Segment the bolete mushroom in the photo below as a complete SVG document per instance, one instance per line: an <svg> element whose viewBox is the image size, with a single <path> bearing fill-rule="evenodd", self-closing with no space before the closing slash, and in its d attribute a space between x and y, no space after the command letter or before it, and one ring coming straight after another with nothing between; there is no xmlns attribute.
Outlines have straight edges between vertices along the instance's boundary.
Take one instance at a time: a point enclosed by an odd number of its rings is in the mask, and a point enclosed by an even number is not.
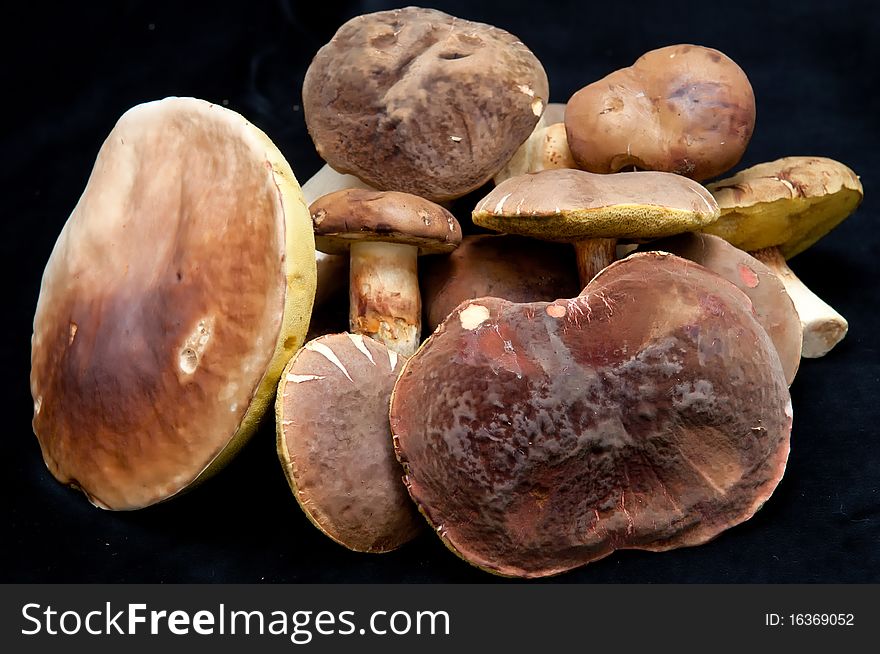
<svg viewBox="0 0 880 654"><path fill-rule="evenodd" d="M170 98L133 107L120 118L101 148L87 186L58 238L44 273L34 321L30 380L34 403L33 426L49 470L60 482L80 488L94 505L110 509L138 509L169 498L218 471L251 435L272 398L284 363L304 341L315 289L314 241L308 211L290 167L267 136L235 112L194 98Z"/></svg>
<svg viewBox="0 0 880 654"><path fill-rule="evenodd" d="M484 234L464 237L459 247L447 256L427 258L421 265L421 289L428 330L433 331L457 305L466 300L486 296L498 297L515 302L550 301L557 298L577 295L580 289L572 248L564 244L537 241L517 236Z"/></svg>
<svg viewBox="0 0 880 654"><path fill-rule="evenodd" d="M583 296L549 303L514 304L497 298L482 298L461 304L404 366L391 398L391 429L409 493L445 544L470 563L497 574L526 578L552 575L601 558L618 549L662 550L701 544L754 515L782 478L788 454L792 412L785 376L769 336L753 316L748 298L730 283L698 265L665 253L639 253L608 267L591 282Z"/></svg>
<svg viewBox="0 0 880 654"><path fill-rule="evenodd" d="M294 496L312 523L336 542L355 551L376 553L394 550L414 538L424 525L401 480L403 472L393 452L388 416L390 394L404 359L368 337L344 333L323 336L308 343L294 355L284 370L278 388L276 404L277 450Z"/></svg>
<svg viewBox="0 0 880 654"><path fill-rule="evenodd" d="M565 105L561 103L549 103L530 137L520 147L508 163L492 178L496 185L511 177L542 170L564 168L577 168L568 146L564 122Z"/></svg>
<svg viewBox="0 0 880 654"><path fill-rule="evenodd" d="M673 172L698 180L708 179L727 171L739 162L752 135L756 114L753 90L743 70L725 54L710 48L684 44L652 50L638 59L632 66L618 70L578 91L567 103L565 119L569 148L579 167L597 173L611 173L635 167L640 169Z"/></svg>
<svg viewBox="0 0 880 654"><path fill-rule="evenodd" d="M720 206L721 216L716 223L702 229L706 232L720 236L741 249L746 250L773 270L782 281L798 312L803 326L803 357L822 357L846 336L848 326L846 319L810 290L789 268L786 261L812 245L851 214L860 205L864 191L857 175L842 163L823 157L787 157L757 165L708 186Z"/></svg>
<svg viewBox="0 0 880 654"><path fill-rule="evenodd" d="M457 198L483 185L508 161L533 130L548 100L547 74L530 50L516 37L496 27L460 19L432 9L410 7L359 16L342 25L330 42L319 50L304 77L303 106L307 126L320 156L339 172L351 173L375 188L412 193L438 202Z"/></svg>
<svg viewBox="0 0 880 654"><path fill-rule="evenodd" d="M787 383L791 386L799 366L803 337L800 319L782 281L763 263L717 236L698 233L688 233L653 241L640 247L642 251L665 251L695 262L719 275L736 286L748 296L752 303L756 317L771 337L784 371Z"/></svg>
<svg viewBox="0 0 880 654"><path fill-rule="evenodd" d="M696 182L674 174L658 172L636 172L600 175L574 169L557 169L513 177L496 186L473 210L473 223L493 230L545 240L573 243L582 287L614 259L618 239L651 239L699 229L718 218L718 207L710 193Z"/></svg>
<svg viewBox="0 0 880 654"><path fill-rule="evenodd" d="M458 221L447 210L428 200L407 193L347 189L323 196L310 206L317 248L332 255L350 251L350 331L374 338L396 352L408 357L418 348L421 334L421 303L417 272L418 254L450 252L461 242L461 231Z"/></svg>

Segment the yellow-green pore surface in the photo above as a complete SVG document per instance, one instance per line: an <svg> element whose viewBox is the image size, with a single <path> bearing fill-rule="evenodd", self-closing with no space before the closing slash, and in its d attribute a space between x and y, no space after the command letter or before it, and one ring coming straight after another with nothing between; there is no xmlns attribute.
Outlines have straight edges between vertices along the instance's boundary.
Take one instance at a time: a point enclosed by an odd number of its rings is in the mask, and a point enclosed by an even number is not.
<svg viewBox="0 0 880 654"><path fill-rule="evenodd" d="M778 246L784 257L790 258L808 248L848 217L859 205L863 196L862 186L857 175L842 163L824 157L788 157L760 164L744 170L729 178L710 184L708 188L716 199L721 210L721 217L702 231L722 237L740 249L751 251Z"/></svg>
<svg viewBox="0 0 880 654"><path fill-rule="evenodd" d="M270 400L285 360L302 344L310 315L315 286L314 242L310 217L291 169L267 136L232 111L193 98L172 98L137 106L124 114L102 146L86 189L62 231L45 270L34 323L31 381L35 428L48 468L60 481L80 487L98 507L133 510L168 498L221 467L252 432Z"/></svg>
<svg viewBox="0 0 880 654"><path fill-rule="evenodd" d="M554 241L570 241L591 238L649 239L700 229L718 218L718 207L710 193L698 183L675 174L656 172L637 172L603 175L570 169L557 169L510 178L497 186L478 204L473 213L473 223L498 231Z"/></svg>

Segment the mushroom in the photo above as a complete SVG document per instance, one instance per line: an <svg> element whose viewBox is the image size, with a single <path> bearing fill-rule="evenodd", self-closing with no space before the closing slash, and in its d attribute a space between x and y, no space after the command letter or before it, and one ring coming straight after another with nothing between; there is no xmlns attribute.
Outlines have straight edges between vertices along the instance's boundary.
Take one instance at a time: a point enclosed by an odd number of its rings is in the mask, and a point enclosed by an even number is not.
<svg viewBox="0 0 880 654"><path fill-rule="evenodd" d="M30 380L34 403L33 426L49 470L60 482L80 488L94 505L109 509L138 509L169 498L217 472L252 434L271 399L284 364L304 340L315 290L314 242L308 211L289 165L267 136L233 111L194 98L169 98L136 106L122 116L102 146L84 192L65 225L45 269L34 321Z"/></svg>
<svg viewBox="0 0 880 654"><path fill-rule="evenodd" d="M496 174L531 133L548 99L548 81L542 66L528 48L513 35L492 26L460 19L432 9L412 7L361 15L345 23L327 44L319 50L306 73L303 89L303 108L308 130L321 157L339 172L351 173L375 188L408 192L439 202L454 199L482 186Z"/></svg>
<svg viewBox="0 0 880 654"><path fill-rule="evenodd" d="M578 168L569 149L563 120L564 116L565 104L559 103L550 103L530 136L520 147L508 163L495 175L493 180L496 185L509 178L523 174L549 169L568 168Z"/></svg>
<svg viewBox="0 0 880 654"><path fill-rule="evenodd" d="M773 270L782 281L798 312L803 326L803 343L802 356L814 358L823 356L845 337L848 327L846 319L810 290L789 268L786 261L812 245L851 214L859 205L863 196L862 186L856 174L842 163L823 157L787 157L746 169L727 179L716 182L707 186L720 205L721 217L715 224L702 228L706 232L720 236L741 249L746 250Z"/></svg>
<svg viewBox="0 0 880 654"><path fill-rule="evenodd" d="M568 143L578 167L597 173L610 173L632 168L679 173L696 180L708 179L727 171L739 162L752 135L755 121L755 99L749 80L737 64L718 50L694 45L675 45L650 51L638 59L632 66L618 70L578 91L568 102L565 115Z"/></svg>
<svg viewBox="0 0 880 654"><path fill-rule="evenodd" d="M404 359L372 339L360 335L344 333L323 336L308 343L294 355L284 370L278 388L276 406L277 450L285 473L295 498L312 523L337 543L359 552L388 552L415 538L424 525L401 480L403 472L393 452L388 416L390 394Z"/></svg>
<svg viewBox="0 0 880 654"><path fill-rule="evenodd" d="M458 221L445 209L425 199L405 193L348 189L322 196L310 206L317 248L332 255L350 251L350 331L374 338L400 354L408 357L418 348L421 332L421 307L417 271L417 258L419 254L450 252L461 242L461 231Z"/></svg>
<svg viewBox="0 0 880 654"><path fill-rule="evenodd" d="M473 210L473 223L493 230L545 240L573 243L582 286L614 260L617 239L650 239L698 229L714 221L718 215L718 208L710 193L697 183L681 176L658 172L637 172L602 175L571 169L557 169L510 178L497 186Z"/></svg>
<svg viewBox="0 0 880 654"><path fill-rule="evenodd" d="M781 362L787 383L791 385L799 366L803 339L801 322L782 281L765 265L747 253L731 245L719 237L707 234L688 233L653 241L640 247L642 251L665 251L690 260L714 272L735 285L748 296L752 303L756 317L770 336Z"/></svg>
<svg viewBox="0 0 880 654"><path fill-rule="evenodd" d="M641 253L609 266L590 283L584 295L569 300L518 304L495 298L482 298L461 304L405 365L392 393L390 417L396 453L404 468L406 488L445 545L468 562L496 574L521 577L549 576L604 557L617 549L663 550L701 544L751 517L770 496L783 474L788 454L792 412L785 376L768 334L754 318L748 298L733 285L700 266L666 253Z"/></svg>
<svg viewBox="0 0 880 654"><path fill-rule="evenodd" d="M575 296L580 290L572 249L564 244L537 241L516 236L484 234L464 237L459 247L448 256L427 258L422 264L421 287L428 328L432 332L457 305L466 300L486 296L500 297L515 302L550 301L558 297Z"/></svg>

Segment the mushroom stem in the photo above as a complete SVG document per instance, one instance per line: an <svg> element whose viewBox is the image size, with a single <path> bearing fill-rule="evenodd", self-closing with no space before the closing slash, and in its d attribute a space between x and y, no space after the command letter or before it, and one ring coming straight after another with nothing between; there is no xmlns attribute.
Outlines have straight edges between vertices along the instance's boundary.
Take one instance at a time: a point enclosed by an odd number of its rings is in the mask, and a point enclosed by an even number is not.
<svg viewBox="0 0 880 654"><path fill-rule="evenodd" d="M848 325L846 319L814 293L800 280L788 266L778 247L770 247L749 253L766 265L780 278L798 313L803 329L803 343L801 357L816 358L824 356L839 342L846 336Z"/></svg>
<svg viewBox="0 0 880 654"><path fill-rule="evenodd" d="M412 245L366 241L352 244L350 266L350 308L349 312L350 328L352 332L368 336L382 343L391 350L408 357L412 355L419 346L421 329L421 304L417 273L418 248Z"/></svg>
<svg viewBox="0 0 880 654"><path fill-rule="evenodd" d="M585 286L602 270L615 261L617 238L592 238L573 241L581 287Z"/></svg>

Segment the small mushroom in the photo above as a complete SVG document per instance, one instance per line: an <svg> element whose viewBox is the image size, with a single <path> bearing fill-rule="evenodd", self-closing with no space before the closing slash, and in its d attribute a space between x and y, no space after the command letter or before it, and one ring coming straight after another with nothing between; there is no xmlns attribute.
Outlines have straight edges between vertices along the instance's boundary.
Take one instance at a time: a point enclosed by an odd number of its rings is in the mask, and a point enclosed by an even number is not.
<svg viewBox="0 0 880 654"><path fill-rule="evenodd" d="M192 98L170 98L133 107L120 118L101 148L87 186L60 235L45 270L34 320L30 380L34 403L33 426L49 470L61 482L81 489L95 505L110 509L137 509L170 498L219 470L253 433L272 397L284 363L303 343L315 290L314 241L308 211L289 165L268 137L235 112Z"/></svg>
<svg viewBox="0 0 880 654"><path fill-rule="evenodd" d="M484 235L464 236L459 247L448 256L427 258L422 264L421 285L428 329L433 331L457 305L466 300L486 296L498 297L517 302L550 301L558 297L575 296L583 288L579 285L572 249L564 244L536 241L518 236Z"/></svg>
<svg viewBox="0 0 880 654"><path fill-rule="evenodd" d="M720 236L741 249L746 250L773 270L782 281L798 312L803 326L803 357L822 357L846 336L848 326L846 319L803 284L788 266L786 260L808 248L855 211L863 198L863 188L856 174L842 163L822 157L787 157L746 169L727 179L716 182L708 186L720 206L721 216L716 223L702 229L706 232Z"/></svg>
<svg viewBox="0 0 880 654"><path fill-rule="evenodd" d="M714 272L735 285L749 297L758 320L771 337L784 371L787 383L791 385L799 366L803 339L802 326L797 312L780 279L763 263L720 238L709 234L687 233L654 241L640 247L642 251L665 251L690 260Z"/></svg>
<svg viewBox="0 0 880 654"><path fill-rule="evenodd" d="M417 272L417 258L419 254L450 252L460 243L462 234L458 221L445 209L425 199L405 193L347 189L323 196L310 206L317 247L322 251L334 254L350 251L350 331L374 338L396 352L408 357L418 348L421 334L421 303Z"/></svg>
<svg viewBox="0 0 880 654"><path fill-rule="evenodd" d="M355 551L376 553L394 550L413 539L424 525L401 480L403 472L393 452L388 416L390 394L404 359L374 340L360 335L344 333L323 336L308 343L294 355L284 370L278 388L276 404L277 451L294 496L312 523L336 542Z"/></svg>
<svg viewBox="0 0 880 654"><path fill-rule="evenodd" d="M468 562L501 576L536 577L556 574L627 548L657 551L700 544L751 517L770 496L783 474L788 454L792 412L785 376L768 334L754 318L748 298L734 286L701 266L666 253L641 253L609 266L590 283L584 295L570 300L517 304L496 298L473 299L457 308L405 365L392 393L390 417L396 453L404 468L407 490L445 544Z"/></svg>
<svg viewBox="0 0 880 654"><path fill-rule="evenodd" d="M520 147L511 159L494 177L494 184L499 184L506 179L527 173L550 169L567 168L577 168L577 164L572 157L569 149L563 120L565 105L561 103L550 103L530 136Z"/></svg>
<svg viewBox="0 0 880 654"><path fill-rule="evenodd" d="M303 108L308 130L321 157L340 172L351 173L375 188L408 192L439 202L454 199L480 187L497 173L532 132L548 100L548 81L542 66L528 48L513 35L492 26L460 19L432 9L410 7L358 16L344 24L327 44L319 50L306 73L303 89Z"/></svg>
<svg viewBox="0 0 880 654"><path fill-rule="evenodd" d="M567 104L565 118L569 147L578 167L597 173L611 173L635 167L640 169L673 172L698 180L708 179L727 171L739 162L752 135L756 114L753 90L746 75L736 63L718 50L687 44L661 48L644 54L632 66L618 70L576 92Z"/></svg>
<svg viewBox="0 0 880 654"><path fill-rule="evenodd" d="M473 210L473 223L497 231L545 240L573 243L582 287L614 259L618 239L651 239L699 229L718 218L718 207L710 193L696 182L680 176L659 172L639 172L599 175L579 170L557 169L510 178L497 186Z"/></svg>

